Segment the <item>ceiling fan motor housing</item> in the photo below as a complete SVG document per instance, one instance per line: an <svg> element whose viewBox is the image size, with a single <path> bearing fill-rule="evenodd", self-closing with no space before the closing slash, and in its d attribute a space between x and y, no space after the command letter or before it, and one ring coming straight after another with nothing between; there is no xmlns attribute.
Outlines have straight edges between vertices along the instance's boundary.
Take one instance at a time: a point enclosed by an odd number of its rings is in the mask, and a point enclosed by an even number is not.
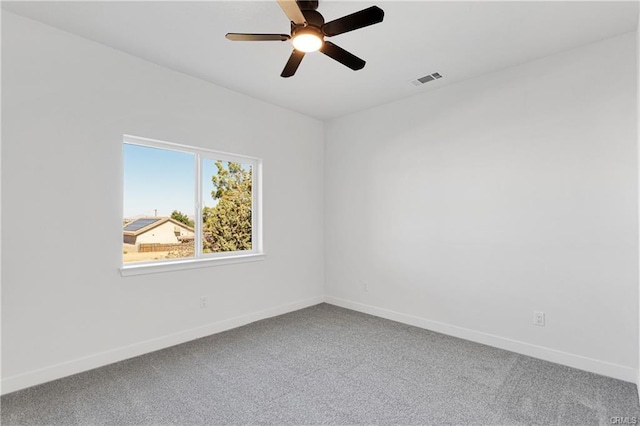
<svg viewBox="0 0 640 426"><path fill-rule="evenodd" d="M310 10L316 10L318 7L318 0L297 0L297 3L301 11Z"/></svg>
<svg viewBox="0 0 640 426"><path fill-rule="evenodd" d="M311 27L318 30L322 35L322 28L325 22L323 16L318 12L314 10L301 10L304 16L307 23L307 25L299 25L292 22L291 25L291 35L294 36L294 33L298 30Z"/></svg>

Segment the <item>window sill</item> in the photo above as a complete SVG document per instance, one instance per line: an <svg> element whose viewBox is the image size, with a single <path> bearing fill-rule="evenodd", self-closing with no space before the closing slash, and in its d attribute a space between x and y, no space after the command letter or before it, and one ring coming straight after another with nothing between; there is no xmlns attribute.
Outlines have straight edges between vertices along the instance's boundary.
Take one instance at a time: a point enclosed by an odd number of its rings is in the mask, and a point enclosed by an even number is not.
<svg viewBox="0 0 640 426"><path fill-rule="evenodd" d="M199 268L219 266L231 264L251 262L262 261L265 257L265 253L253 253L249 254L244 254L213 258L186 259L166 262L161 262L138 264L129 264L120 268L120 272L122 276L130 276L157 273Z"/></svg>

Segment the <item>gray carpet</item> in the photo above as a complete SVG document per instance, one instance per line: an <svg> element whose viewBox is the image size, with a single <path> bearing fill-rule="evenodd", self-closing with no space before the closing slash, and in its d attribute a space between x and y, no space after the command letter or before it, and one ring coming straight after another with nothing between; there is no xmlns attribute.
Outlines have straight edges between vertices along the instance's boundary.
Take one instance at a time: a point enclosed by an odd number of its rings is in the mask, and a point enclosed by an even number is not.
<svg viewBox="0 0 640 426"><path fill-rule="evenodd" d="M321 424L348 425L374 424L439 425L449 424L518 425L522 424L609 425L612 417L640 417L635 385L482 345L325 304L258 322L236 329L3 396L1 419L3 425L215 425L240 424L304 425Z"/></svg>

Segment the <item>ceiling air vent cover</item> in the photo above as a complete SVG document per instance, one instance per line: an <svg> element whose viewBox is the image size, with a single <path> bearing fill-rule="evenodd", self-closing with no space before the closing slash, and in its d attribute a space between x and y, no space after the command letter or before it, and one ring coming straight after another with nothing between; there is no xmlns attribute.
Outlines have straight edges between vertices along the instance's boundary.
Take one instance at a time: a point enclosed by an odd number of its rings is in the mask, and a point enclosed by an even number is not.
<svg viewBox="0 0 640 426"><path fill-rule="evenodd" d="M411 82L414 86L419 86L425 83L438 79L442 78L442 75L437 72L411 81Z"/></svg>

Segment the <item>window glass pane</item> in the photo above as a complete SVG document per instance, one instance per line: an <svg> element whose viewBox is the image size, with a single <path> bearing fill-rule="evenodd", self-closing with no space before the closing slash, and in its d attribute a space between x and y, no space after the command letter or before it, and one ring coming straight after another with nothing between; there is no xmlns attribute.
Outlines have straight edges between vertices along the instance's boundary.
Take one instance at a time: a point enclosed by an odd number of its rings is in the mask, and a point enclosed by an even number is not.
<svg viewBox="0 0 640 426"><path fill-rule="evenodd" d="M210 253L252 250L252 166L247 164L210 159L203 159L202 164L202 253Z"/></svg>
<svg viewBox="0 0 640 426"><path fill-rule="evenodd" d="M195 196L194 185L195 167L193 154L124 143L123 258L124 263L194 257L194 238Z"/></svg>

